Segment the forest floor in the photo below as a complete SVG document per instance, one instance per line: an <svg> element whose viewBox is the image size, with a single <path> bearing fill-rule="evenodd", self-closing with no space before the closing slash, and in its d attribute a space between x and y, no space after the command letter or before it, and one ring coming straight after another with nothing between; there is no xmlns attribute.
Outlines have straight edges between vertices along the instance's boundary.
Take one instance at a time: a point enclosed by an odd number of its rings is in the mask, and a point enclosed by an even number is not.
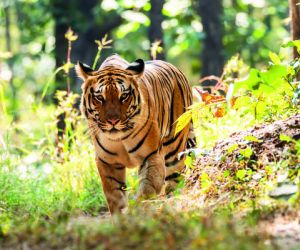
<svg viewBox="0 0 300 250"><path fill-rule="evenodd" d="M159 197L154 200L146 201L138 205L132 201L126 214L111 218L106 211L96 217L78 211L77 215L68 216L60 213L56 218L45 218L32 224L24 223L0 240L0 249L6 250L11 249L112 249L283 249L300 249L300 231L299 184L295 184L295 177L299 169L300 114L296 114L288 119L267 124L258 125L248 130L233 133L227 139L217 142L212 150L201 153L194 165L190 167L186 174L184 186L179 193L169 197Z"/></svg>

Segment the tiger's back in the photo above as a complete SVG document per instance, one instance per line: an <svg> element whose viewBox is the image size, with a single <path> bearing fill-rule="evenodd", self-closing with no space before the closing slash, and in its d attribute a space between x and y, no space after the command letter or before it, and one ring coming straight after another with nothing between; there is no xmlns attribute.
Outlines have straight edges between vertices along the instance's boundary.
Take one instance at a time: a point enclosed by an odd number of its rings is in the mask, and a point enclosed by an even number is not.
<svg viewBox="0 0 300 250"><path fill-rule="evenodd" d="M183 73L172 65L162 61L150 61L145 63L141 60L137 60L134 64L129 64L119 56L115 55L106 59L98 71L93 72L78 66L77 71L84 80L82 100L82 111L86 116L90 126L96 131L92 137L96 151L96 161L109 207L111 212L118 211L126 205L125 182L125 167L139 166L140 185L138 193L138 198L147 198L160 193L166 180L171 188L176 184L179 173L184 167L184 158L178 159L178 153L184 150L189 136L189 126L174 136L176 119L192 104L192 94L186 78ZM101 97L97 98L98 91Z"/></svg>
<svg viewBox="0 0 300 250"><path fill-rule="evenodd" d="M189 136L189 129L188 125L182 132L175 136L176 121L186 110L192 103L192 94L187 80L183 73L172 65L166 62L160 61L156 61L152 61L146 62L145 72L145 76L152 86L154 96L155 108L155 112L160 125L160 129L162 137L162 149L164 152L164 157L166 169L166 179L170 180L172 176L176 177L176 173L180 172L184 168L183 159L179 159L177 154L184 150Z"/></svg>

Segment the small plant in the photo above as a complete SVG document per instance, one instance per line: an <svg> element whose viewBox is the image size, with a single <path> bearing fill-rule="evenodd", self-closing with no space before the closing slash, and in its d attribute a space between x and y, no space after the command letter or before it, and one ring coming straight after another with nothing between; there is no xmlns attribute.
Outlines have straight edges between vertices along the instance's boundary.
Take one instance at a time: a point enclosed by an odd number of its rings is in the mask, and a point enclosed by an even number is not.
<svg viewBox="0 0 300 250"><path fill-rule="evenodd" d="M71 70L74 66L73 62L72 64L71 61L71 57L72 43L78 39L78 37L70 27L65 34L65 38L66 38L68 42L67 61L65 64L57 68L50 77L48 81L47 81L43 90L42 93L40 100L40 104L41 104L47 93L50 86L53 82L56 76L60 71L64 71L67 77L67 94L68 96L71 92L70 74L69 76L70 68Z"/></svg>
<svg viewBox="0 0 300 250"><path fill-rule="evenodd" d="M95 42L98 46L97 54L96 54L93 64L92 68L95 69L98 61L100 57L102 50L105 49L111 48L112 39L108 40L107 39L107 34L100 40L95 40Z"/></svg>
<svg viewBox="0 0 300 250"><path fill-rule="evenodd" d="M63 69L65 73L67 76L67 94L69 95L71 90L70 83L70 79L69 70L74 67L74 64L71 63L71 56L72 42L76 41L78 37L71 28L69 28L65 35L65 37L68 41L68 46L67 59L67 63L63 65Z"/></svg>
<svg viewBox="0 0 300 250"><path fill-rule="evenodd" d="M159 40L157 41L156 41L151 44L150 53L152 60L156 60L158 54L162 53L163 51L163 47L161 45L161 41Z"/></svg>

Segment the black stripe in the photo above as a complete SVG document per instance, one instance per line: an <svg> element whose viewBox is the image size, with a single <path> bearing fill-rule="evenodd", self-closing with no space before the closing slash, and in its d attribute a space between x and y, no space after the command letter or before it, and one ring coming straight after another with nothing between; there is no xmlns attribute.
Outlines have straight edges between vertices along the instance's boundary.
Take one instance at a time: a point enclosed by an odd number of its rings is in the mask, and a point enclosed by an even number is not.
<svg viewBox="0 0 300 250"><path fill-rule="evenodd" d="M103 164L108 165L112 165L110 164L99 157L98 156L98 160L102 162Z"/></svg>
<svg viewBox="0 0 300 250"><path fill-rule="evenodd" d="M129 153L133 153L134 152L139 148L141 147L141 146L144 142L150 131L152 127L152 123L153 124L152 122L148 130L145 135L134 148L128 151Z"/></svg>
<svg viewBox="0 0 300 250"><path fill-rule="evenodd" d="M91 100L92 96L89 92L88 97L88 108L91 109Z"/></svg>
<svg viewBox="0 0 300 250"><path fill-rule="evenodd" d="M140 170L144 167L148 159L153 155L157 153L159 149L156 149L156 150L150 153L145 157L143 162L140 168Z"/></svg>
<svg viewBox="0 0 300 250"><path fill-rule="evenodd" d="M165 164L166 167L171 167L175 165L181 161L182 160L179 160L176 156L175 160L172 161Z"/></svg>
<svg viewBox="0 0 300 250"><path fill-rule="evenodd" d="M145 127L148 123L150 115L150 99L148 91L147 90L148 103L147 101L148 111L147 118L145 122L141 128L132 136L132 139L136 137L135 136L139 134Z"/></svg>
<svg viewBox="0 0 300 250"><path fill-rule="evenodd" d="M174 137L173 137L169 140L163 143L163 146L167 146L171 144L176 141L181 134L181 132L180 132Z"/></svg>
<svg viewBox="0 0 300 250"><path fill-rule="evenodd" d="M83 103L84 111L86 118L89 118L86 105L86 100L84 96L83 98Z"/></svg>
<svg viewBox="0 0 300 250"><path fill-rule="evenodd" d="M170 69L174 75L177 80L177 85L180 91L182 99L185 105L185 97L184 92L181 85L179 80L178 79L179 77L180 79L182 82L183 83L187 83L187 81L185 77L182 72L178 69L176 70L179 72L176 72L171 66Z"/></svg>
<svg viewBox="0 0 300 250"><path fill-rule="evenodd" d="M117 166L113 168L117 170L121 170L125 169L125 166L121 165L117 165Z"/></svg>
<svg viewBox="0 0 300 250"><path fill-rule="evenodd" d="M132 130L129 134L121 138L121 140L125 140L126 139L132 135L133 131Z"/></svg>
<svg viewBox="0 0 300 250"><path fill-rule="evenodd" d="M196 147L196 142L195 138L188 138L187 144L186 148L189 149Z"/></svg>
<svg viewBox="0 0 300 250"><path fill-rule="evenodd" d="M87 108L86 103L86 99L87 98L83 97L83 105L86 109Z"/></svg>
<svg viewBox="0 0 300 250"><path fill-rule="evenodd" d="M116 182L122 186L124 187L125 185L126 187L125 183L119 180L114 177L110 176L107 176L105 177Z"/></svg>
<svg viewBox="0 0 300 250"><path fill-rule="evenodd" d="M174 173L170 175L165 178L166 182L168 180L175 179L179 177L181 176L181 174L177 172ZM175 181L177 180L173 180Z"/></svg>
<svg viewBox="0 0 300 250"><path fill-rule="evenodd" d="M95 110L93 109L89 109L91 108L87 109L90 114L93 114Z"/></svg>
<svg viewBox="0 0 300 250"><path fill-rule="evenodd" d="M135 107L137 107L132 114L131 113L129 118L131 119L137 115L140 114L141 111L140 106L139 104L138 106Z"/></svg>
<svg viewBox="0 0 300 250"><path fill-rule="evenodd" d="M97 79L98 83L99 83L102 85L104 84L101 84L103 82L106 80L105 76L99 76ZM100 86L99 84L99 89L100 87Z"/></svg>
<svg viewBox="0 0 300 250"><path fill-rule="evenodd" d="M140 99L140 95L138 95L137 103L136 102L136 97L137 97L135 94L134 96L134 91L135 90L131 89L131 92L133 96L132 98L135 100L131 101L135 104L133 106L132 104L129 108L128 106L129 111L132 107L133 109L133 113L132 111L129 115L128 113L128 120L129 122L131 118L132 119L135 116L139 114L140 114L141 110L140 105L141 107L140 102L141 102ZM128 138L128 136L125 136L125 138ZM148 118L147 119L148 121Z"/></svg>
<svg viewBox="0 0 300 250"><path fill-rule="evenodd" d="M112 152L103 147L99 140L98 141L98 137L96 135L95 137L97 142L101 149L107 153L111 155L117 155L117 153Z"/></svg>
<svg viewBox="0 0 300 250"><path fill-rule="evenodd" d="M174 92L173 90L172 95L171 100L172 98L171 102L171 106L170 117L170 132L174 122Z"/></svg>
<svg viewBox="0 0 300 250"><path fill-rule="evenodd" d="M125 77L130 75L132 74L127 74L123 72L122 73L122 74L117 73L113 72L109 73L107 73L108 76L112 76Z"/></svg>
<svg viewBox="0 0 300 250"><path fill-rule="evenodd" d="M183 139L183 136L180 141L175 149L176 150L174 150L170 152L166 155L165 156L165 160L167 160L178 153L178 151L182 143Z"/></svg>

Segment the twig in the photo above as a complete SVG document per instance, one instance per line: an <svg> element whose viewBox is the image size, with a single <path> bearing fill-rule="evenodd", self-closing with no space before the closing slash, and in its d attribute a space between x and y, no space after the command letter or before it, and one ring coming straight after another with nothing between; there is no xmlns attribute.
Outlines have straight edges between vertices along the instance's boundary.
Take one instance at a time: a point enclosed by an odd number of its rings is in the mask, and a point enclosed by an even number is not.
<svg viewBox="0 0 300 250"><path fill-rule="evenodd" d="M71 52L72 44L71 40L68 40L68 47L67 58L67 62L69 66L71 64L70 55L71 57ZM69 96L70 92L70 78L69 71L68 69L67 80L67 93Z"/></svg>
<svg viewBox="0 0 300 250"><path fill-rule="evenodd" d="M200 79L199 82L200 84L204 82L205 81L210 80L214 80L218 82L220 82L223 80L221 78L213 75L209 76L207 76Z"/></svg>

